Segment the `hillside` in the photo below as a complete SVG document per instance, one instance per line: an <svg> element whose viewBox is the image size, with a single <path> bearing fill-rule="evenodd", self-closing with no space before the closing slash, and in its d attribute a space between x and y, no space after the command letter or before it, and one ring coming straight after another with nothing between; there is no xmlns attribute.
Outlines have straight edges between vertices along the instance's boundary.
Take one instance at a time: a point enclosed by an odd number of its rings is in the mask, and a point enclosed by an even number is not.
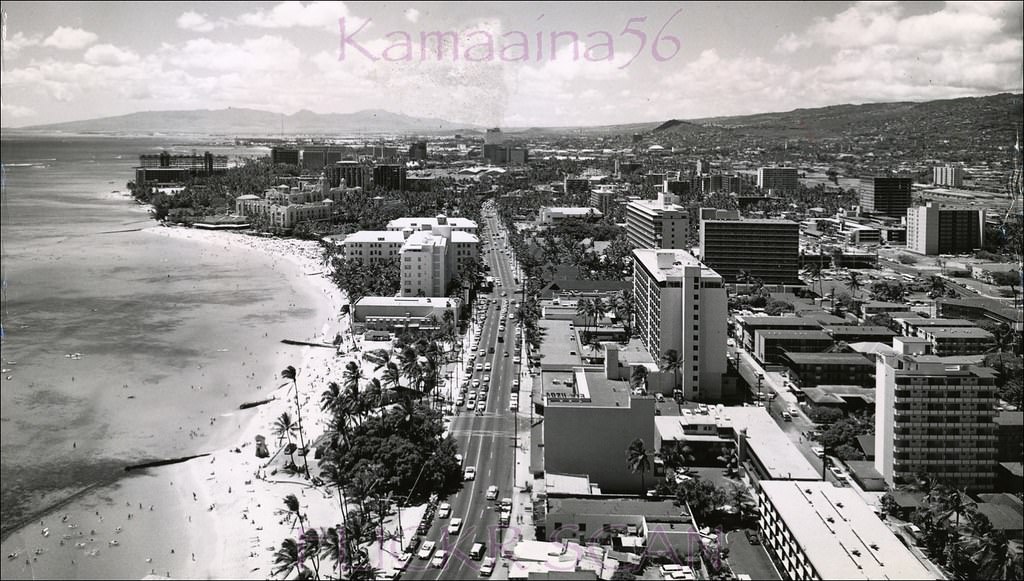
<svg viewBox="0 0 1024 581"><path fill-rule="evenodd" d="M141 134L152 133L175 134L233 135L324 134L383 133L418 133L431 134L480 129L472 125L456 123L440 119L412 117L380 110L369 110L346 114L319 114L304 109L288 116L266 111L240 108L229 108L221 110L149 111L111 117L22 128L28 130L85 133L126 133Z"/></svg>

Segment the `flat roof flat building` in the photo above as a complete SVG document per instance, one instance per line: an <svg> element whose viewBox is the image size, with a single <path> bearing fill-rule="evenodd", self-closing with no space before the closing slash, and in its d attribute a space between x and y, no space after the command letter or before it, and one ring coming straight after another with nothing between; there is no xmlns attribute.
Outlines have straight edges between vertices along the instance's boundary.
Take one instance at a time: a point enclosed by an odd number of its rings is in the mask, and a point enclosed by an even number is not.
<svg viewBox="0 0 1024 581"><path fill-rule="evenodd" d="M685 251L677 250L635 249L633 253L634 259L635 328L652 359L659 362L670 349L676 351L683 361L679 374L684 398L715 403L722 398L722 375L726 370L725 352L727 317L727 302L726 293L721 276Z"/></svg>
<svg viewBox="0 0 1024 581"><path fill-rule="evenodd" d="M963 168L959 166L953 166L948 165L944 166L938 166L933 168L933 183L938 186L956 187L957 188L962 187L963 183Z"/></svg>
<svg viewBox="0 0 1024 581"><path fill-rule="evenodd" d="M920 354L925 346L894 340L895 354L879 354L876 360L875 468L890 486L904 482L920 473L958 489L965 488L972 492L987 492L995 488L998 442L995 405L999 402L994 371L984 368L949 366L936 356Z"/></svg>
<svg viewBox="0 0 1024 581"><path fill-rule="evenodd" d="M982 247L984 239L985 209L947 208L929 201L926 205L908 208L906 213L907 223L907 250L926 255L967 253Z"/></svg>
<svg viewBox="0 0 1024 581"><path fill-rule="evenodd" d="M875 514L870 506L851 488L838 488L828 482L788 481L760 481L758 488L759 526L765 548L774 558L784 578L792 579L823 580L931 579L935 577Z"/></svg>
<svg viewBox="0 0 1024 581"><path fill-rule="evenodd" d="M733 283L739 282L741 270L749 273L752 278L759 279L767 284L787 284L799 282L799 224L786 220L748 220L731 218L700 220L700 238L701 260L721 275L726 282Z"/></svg>
<svg viewBox="0 0 1024 581"><path fill-rule="evenodd" d="M859 186L859 199L861 208L865 213L883 215L897 218L905 216L912 201L912 179L908 177L886 177L879 176L861 178Z"/></svg>
<svg viewBox="0 0 1024 581"><path fill-rule="evenodd" d="M685 249L689 228L689 215L685 209L675 203L675 195L661 193L656 200L634 200L628 203L626 212L627 238L637 248L676 249Z"/></svg>
<svg viewBox="0 0 1024 581"><path fill-rule="evenodd" d="M798 172L797 168L787 167L762 167L758 169L757 180L757 187L763 190L775 192L792 192L796 190L798 186Z"/></svg>

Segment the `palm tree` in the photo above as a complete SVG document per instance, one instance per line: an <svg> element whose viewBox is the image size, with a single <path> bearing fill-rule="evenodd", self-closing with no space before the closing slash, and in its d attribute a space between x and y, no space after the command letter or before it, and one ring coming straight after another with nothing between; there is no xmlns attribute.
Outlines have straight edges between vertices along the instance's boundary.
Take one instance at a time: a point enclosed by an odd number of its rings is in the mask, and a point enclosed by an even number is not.
<svg viewBox="0 0 1024 581"><path fill-rule="evenodd" d="M294 367L289 365L281 372L282 378L292 380L297 414L297 425L304 462L304 470L307 478L310 477L309 473L308 462L306 459L306 450L302 425L301 407L297 385L297 376L298 372Z"/></svg>
<svg viewBox="0 0 1024 581"><path fill-rule="evenodd" d="M856 300L858 291L863 287L863 283L860 279L860 274L856 271L850 271L846 285L848 289L850 289Z"/></svg>
<svg viewBox="0 0 1024 581"><path fill-rule="evenodd" d="M283 574L283 577L287 577L298 568L300 577L308 576L308 570L301 564L300 549L298 544L294 538L287 538L282 542L281 546L275 553L275 567L272 572L273 575Z"/></svg>
<svg viewBox="0 0 1024 581"><path fill-rule="evenodd" d="M972 576L979 579L1008 580L1022 578L1022 553L1019 545L1011 545L1004 533L1000 531L991 531L982 536L967 542L967 548L971 553L971 560L976 566L976 570L972 572Z"/></svg>
<svg viewBox="0 0 1024 581"><path fill-rule="evenodd" d="M321 538L319 532L314 528L308 528L302 536L303 544L302 542L300 557L310 562L313 567L313 574L315 579L320 579L319 569L321 546Z"/></svg>
<svg viewBox="0 0 1024 581"><path fill-rule="evenodd" d="M641 477L641 497L646 493L645 480L644 476L645 472L651 469L651 462L649 454L645 447L643 440L638 438L631 443L627 451L627 456L628 466L631 472L635 473L639 472Z"/></svg>
<svg viewBox="0 0 1024 581"><path fill-rule="evenodd" d="M971 515L976 511L977 507L976 503L968 496L966 490L953 490L939 494L935 494L929 495L929 503L934 502L937 506L942 517L947 519L955 516L955 527L959 529L960 518L961 514Z"/></svg>
<svg viewBox="0 0 1024 581"><path fill-rule="evenodd" d="M636 365L638 366L633 366L630 377L630 387L635 388L645 386L646 378L648 374L648 369L642 365Z"/></svg>
<svg viewBox="0 0 1024 581"><path fill-rule="evenodd" d="M803 269L812 280L812 288L814 282L817 281L819 285L819 298L823 300L823 291L822 278L823 280L822 268L820 264L811 262Z"/></svg>
<svg viewBox="0 0 1024 581"><path fill-rule="evenodd" d="M738 282L747 285L754 280L754 278L749 270L745 269L742 269L738 271L736 278Z"/></svg>
<svg viewBox="0 0 1024 581"><path fill-rule="evenodd" d="M354 361L347 362L347 364L343 373L343 385L345 389L349 394L356 395L359 393L359 389L360 381L364 379L361 367Z"/></svg>
<svg viewBox="0 0 1024 581"><path fill-rule="evenodd" d="M582 317L585 330L589 335L589 319L594 309L593 303L590 299L582 298L577 302L576 309L576 314Z"/></svg>
<svg viewBox="0 0 1024 581"><path fill-rule="evenodd" d="M281 437L287 437L292 465L294 465L294 450L291 445L291 435L296 431L296 427L290 415L286 410L275 420L273 427L275 435L279 437L279 443Z"/></svg>
<svg viewBox="0 0 1024 581"><path fill-rule="evenodd" d="M662 356L661 367L661 371L674 372L676 379L676 389L680 390L682 389L680 373L685 364L685 360L676 349L670 349Z"/></svg>

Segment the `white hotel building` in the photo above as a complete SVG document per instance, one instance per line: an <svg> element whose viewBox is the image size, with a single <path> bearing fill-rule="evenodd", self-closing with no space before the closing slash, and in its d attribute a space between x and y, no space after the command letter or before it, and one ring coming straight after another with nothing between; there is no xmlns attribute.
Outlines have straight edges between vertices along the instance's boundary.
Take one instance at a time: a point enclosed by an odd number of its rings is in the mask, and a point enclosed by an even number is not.
<svg viewBox="0 0 1024 581"><path fill-rule="evenodd" d="M920 580L937 578L901 542L852 488L837 488L830 483L821 481L763 480L758 483L758 503L760 515L760 531L763 543L784 578L807 580L864 580L897 579Z"/></svg>
<svg viewBox="0 0 1024 581"><path fill-rule="evenodd" d="M389 223L387 231L361 231L349 235L341 241L346 259L358 259L368 265L399 261L401 277L401 296L408 297L418 296L435 297L445 296L448 285L456 274L461 274L469 264L479 261L479 239L475 234L477 227L476 222L461 218L448 218L442 215L433 218L400 218Z"/></svg>
<svg viewBox="0 0 1024 581"><path fill-rule="evenodd" d="M635 249L634 254L634 268L635 326L641 340L653 359L658 362L669 350L676 350L685 362L679 372L684 398L715 403L722 398L722 376L726 370L727 298L721 276L688 253L680 250Z"/></svg>

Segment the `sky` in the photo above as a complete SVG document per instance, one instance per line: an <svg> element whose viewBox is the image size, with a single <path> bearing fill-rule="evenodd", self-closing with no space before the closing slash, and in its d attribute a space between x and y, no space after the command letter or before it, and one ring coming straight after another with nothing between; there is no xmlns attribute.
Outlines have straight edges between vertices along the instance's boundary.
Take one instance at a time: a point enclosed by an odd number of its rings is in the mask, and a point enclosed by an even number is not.
<svg viewBox="0 0 1024 581"><path fill-rule="evenodd" d="M347 113L371 109L480 125L509 127L597 125L746 114L849 103L930 100L1023 91L1024 2L677 2L655 3L601 2L530 3L196 2L3 2L2 127L19 127L156 110L251 108L289 114L305 109L321 113Z"/></svg>

